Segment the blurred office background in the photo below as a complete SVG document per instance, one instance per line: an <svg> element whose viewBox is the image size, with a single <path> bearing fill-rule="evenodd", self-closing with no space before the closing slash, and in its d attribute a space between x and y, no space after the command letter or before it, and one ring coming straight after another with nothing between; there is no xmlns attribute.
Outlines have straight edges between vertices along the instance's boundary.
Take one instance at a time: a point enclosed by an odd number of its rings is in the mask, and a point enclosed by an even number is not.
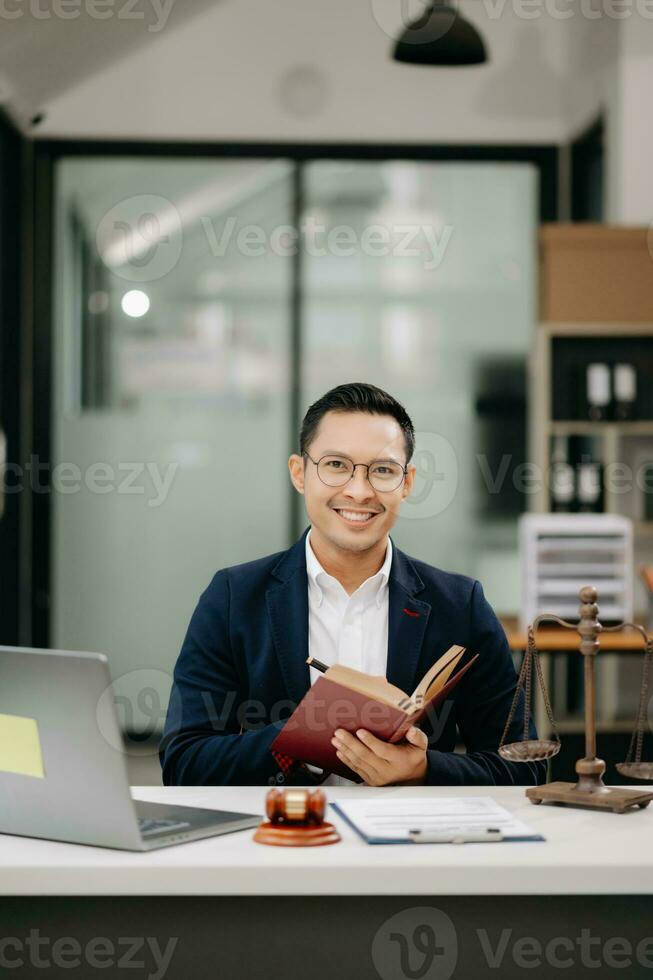
<svg viewBox="0 0 653 980"><path fill-rule="evenodd" d="M484 38L489 60L477 66L413 66L392 60L393 44L412 5L397 1L199 0L162 9L142 1L128 17L118 1L104 20L82 0L72 11L36 18L27 3L4 23L0 43L0 402L5 478L0 535L2 642L107 653L127 735L153 744L162 724L175 660L196 600L216 569L287 548L306 527L304 510L288 479L287 456L297 450L299 425L307 406L330 387L348 380L369 380L403 401L417 429L417 486L392 534L398 546L421 560L481 579L491 603L511 626L523 606L524 557L517 526L523 512L606 512L628 517L635 536L628 571L651 560L653 514L646 492L614 493L602 483L609 463L653 472L653 409L647 395L653 369L652 134L645 121L653 75L653 21L634 3L624 17L602 0L537 7L466 0L456 6ZM639 662L611 659L603 692L606 737L624 741L638 694ZM609 372L622 363L636 395L596 416L586 390L586 367L595 361ZM550 676L568 711L581 710L575 668L565 658ZM648 592L638 583L624 602L646 617ZM580 484L565 499L564 474L586 465ZM543 474L535 490L528 480L531 464Z"/></svg>

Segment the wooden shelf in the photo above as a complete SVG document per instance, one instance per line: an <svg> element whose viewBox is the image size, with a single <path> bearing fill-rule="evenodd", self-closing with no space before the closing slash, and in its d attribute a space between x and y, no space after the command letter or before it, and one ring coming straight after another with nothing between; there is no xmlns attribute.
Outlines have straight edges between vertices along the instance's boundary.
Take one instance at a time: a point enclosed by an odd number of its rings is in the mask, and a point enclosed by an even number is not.
<svg viewBox="0 0 653 980"><path fill-rule="evenodd" d="M569 630L555 626L538 628L535 637L537 646L542 655L559 652L579 653L580 637L575 630ZM607 632L600 636L599 655L622 652L627 653L641 653L644 648L642 637L636 630L624 630L623 632L611 633ZM501 622L506 634L511 651L524 651L527 646L527 633L520 629L516 617L502 616ZM646 628L646 615L637 617L635 621L641 623Z"/></svg>
<svg viewBox="0 0 653 980"><path fill-rule="evenodd" d="M611 721L605 720L606 721L597 720L596 725L597 735L606 734L631 734L635 726L635 721L632 717L631 719L616 719ZM556 727L561 736L568 734L583 734L585 731L585 724L584 719L579 718L561 719L556 718Z"/></svg>
<svg viewBox="0 0 653 980"><path fill-rule="evenodd" d="M542 316L529 362L529 458L534 460L541 473L550 475L555 437L589 436L596 440L596 455L606 467L619 462L633 469L653 454L653 417L625 421L554 418L553 372L555 345L560 339L567 344L573 339L634 342L639 350L644 339L653 347L653 336L651 258L641 229L634 235L613 234L611 229L593 228L586 243L587 228L551 228L543 240ZM640 635L630 632L600 636L600 653L596 669L604 679L597 714L605 720L597 722L599 732L630 732L633 723L619 719L619 691L624 683L622 658L641 658L645 646ZM575 656L581 659L578 634L551 627L538 631L537 642L548 692L562 698L567 686L562 671L555 671L557 658ZM604 487L604 514L644 517L640 490L631 475L631 482L626 488L606 480ZM634 520L634 564L647 560L653 537L653 521ZM526 649L527 637L516 620L502 619L515 658ZM530 511L550 513L550 480L542 479L529 501ZM543 738L548 725L543 698L538 694L534 706L536 723ZM561 732L582 732L583 723L572 718L559 723ZM652 630L648 611L635 615L635 621ZM573 404L560 404L560 412L573 412ZM633 266L634 250L639 250L638 260ZM610 275L597 271L598 267L611 270ZM596 289L597 280L604 288Z"/></svg>
<svg viewBox="0 0 653 980"><path fill-rule="evenodd" d="M609 434L621 436L633 436L648 435L653 436L653 420L647 420L623 422L596 422L577 420L569 421L552 421L548 423L548 428L551 435L594 435L601 436Z"/></svg>

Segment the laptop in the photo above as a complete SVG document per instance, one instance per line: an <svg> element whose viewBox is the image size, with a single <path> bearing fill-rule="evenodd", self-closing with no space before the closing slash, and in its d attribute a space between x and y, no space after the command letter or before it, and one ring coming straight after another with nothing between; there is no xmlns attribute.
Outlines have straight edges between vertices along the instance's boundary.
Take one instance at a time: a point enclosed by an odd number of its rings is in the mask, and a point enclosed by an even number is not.
<svg viewBox="0 0 653 980"><path fill-rule="evenodd" d="M111 690L111 680L107 657L101 654L0 646L0 833L40 838L133 851L146 851L255 827L261 822L262 815L153 803L131 798L121 731Z"/></svg>

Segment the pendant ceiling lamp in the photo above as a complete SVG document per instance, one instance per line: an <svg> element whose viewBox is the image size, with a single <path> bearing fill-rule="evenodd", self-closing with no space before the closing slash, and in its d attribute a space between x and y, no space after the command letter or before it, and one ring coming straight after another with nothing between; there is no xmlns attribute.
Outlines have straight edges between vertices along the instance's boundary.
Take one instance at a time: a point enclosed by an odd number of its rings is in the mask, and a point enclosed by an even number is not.
<svg viewBox="0 0 653 980"><path fill-rule="evenodd" d="M429 66L456 66L481 64L488 60L484 41L474 26L462 17L454 6L444 0L434 0L420 17L406 26L397 41L393 53L394 60L404 63Z"/></svg>

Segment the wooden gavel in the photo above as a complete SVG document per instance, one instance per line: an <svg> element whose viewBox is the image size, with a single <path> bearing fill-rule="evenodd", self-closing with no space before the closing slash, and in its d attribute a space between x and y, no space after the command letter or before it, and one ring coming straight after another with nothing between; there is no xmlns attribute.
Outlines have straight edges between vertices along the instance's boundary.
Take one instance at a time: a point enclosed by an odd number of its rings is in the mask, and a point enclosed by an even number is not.
<svg viewBox="0 0 653 980"><path fill-rule="evenodd" d="M316 846L337 843L341 837L334 826L324 820L327 800L324 792L320 789L290 788L285 789L273 788L267 792L265 803L267 822L262 823L256 831L253 839L258 843L280 846Z"/></svg>
<svg viewBox="0 0 653 980"><path fill-rule="evenodd" d="M319 824L323 822L326 810L326 795L320 788L313 791L305 789L284 789L272 788L266 796L266 814L270 822L275 824L284 823L310 823Z"/></svg>

